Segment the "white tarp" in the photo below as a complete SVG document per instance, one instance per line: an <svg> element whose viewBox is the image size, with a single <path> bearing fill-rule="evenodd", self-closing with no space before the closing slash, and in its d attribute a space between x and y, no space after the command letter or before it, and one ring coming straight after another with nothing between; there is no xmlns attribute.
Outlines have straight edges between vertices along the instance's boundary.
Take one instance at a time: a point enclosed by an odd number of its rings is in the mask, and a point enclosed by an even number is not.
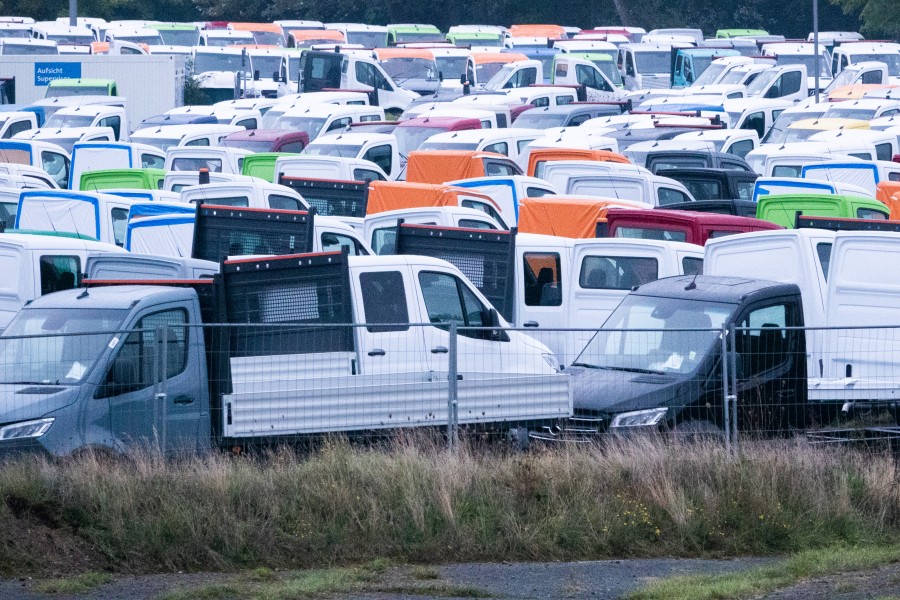
<svg viewBox="0 0 900 600"><path fill-rule="evenodd" d="M71 189L79 191L82 173L99 170L116 169L128 169L132 167L131 154L131 148L104 144L102 145L94 145L76 146L73 153L71 171Z"/></svg>
<svg viewBox="0 0 900 600"><path fill-rule="evenodd" d="M88 198L73 198L23 195L17 218L17 228L33 230L76 233L100 240L99 207L99 200Z"/></svg>
<svg viewBox="0 0 900 600"><path fill-rule="evenodd" d="M173 216L156 219L154 218L141 219L130 222L128 228L126 248L132 252L159 256L190 257L192 253L194 222L193 217Z"/></svg>
<svg viewBox="0 0 900 600"><path fill-rule="evenodd" d="M857 163L850 163L841 161L807 165L802 168L801 178L848 184L862 188L874 197L879 179L877 166L871 162L861 161Z"/></svg>

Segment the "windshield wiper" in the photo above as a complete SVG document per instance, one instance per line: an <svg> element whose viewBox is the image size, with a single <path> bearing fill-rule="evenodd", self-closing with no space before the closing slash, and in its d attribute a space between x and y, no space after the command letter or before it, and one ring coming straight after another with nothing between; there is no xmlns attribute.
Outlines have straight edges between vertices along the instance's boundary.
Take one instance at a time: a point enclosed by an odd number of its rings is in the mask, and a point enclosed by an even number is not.
<svg viewBox="0 0 900 600"><path fill-rule="evenodd" d="M10 385L46 385L50 386L55 385L59 385L59 379L55 382L45 381L23 381L3 382L3 384Z"/></svg>
<svg viewBox="0 0 900 600"><path fill-rule="evenodd" d="M662 371L647 369L628 367L623 367L603 366L598 368L604 369L638 373L651 374L664 374L664 372Z"/></svg>
<svg viewBox="0 0 900 600"><path fill-rule="evenodd" d="M574 362L569 366L586 367L584 368L596 369L600 369L601 367L592 364L580 362Z"/></svg>

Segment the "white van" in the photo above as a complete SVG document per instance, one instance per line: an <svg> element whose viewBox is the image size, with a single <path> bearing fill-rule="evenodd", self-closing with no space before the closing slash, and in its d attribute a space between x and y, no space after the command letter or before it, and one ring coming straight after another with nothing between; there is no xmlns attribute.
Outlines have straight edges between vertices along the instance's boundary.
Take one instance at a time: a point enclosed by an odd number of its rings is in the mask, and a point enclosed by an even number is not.
<svg viewBox="0 0 900 600"><path fill-rule="evenodd" d="M71 164L70 189L76 190L80 189L81 175L86 172L97 170L141 168L163 168L165 163L165 153L153 146L129 142L78 142L73 146Z"/></svg>
<svg viewBox="0 0 900 600"><path fill-rule="evenodd" d="M248 150L238 148L220 147L177 146L168 148L165 155L165 163L163 168L167 171L198 171L205 168L211 173L216 172L234 174L241 174L244 157L254 153Z"/></svg>
<svg viewBox="0 0 900 600"><path fill-rule="evenodd" d="M313 141L303 150L303 154L317 156L331 156L353 158L369 161L379 166L390 179L396 179L402 169L397 140L392 134L366 133L355 133L350 131L320 136Z"/></svg>
<svg viewBox="0 0 900 600"><path fill-rule="evenodd" d="M181 146L218 146L222 139L232 133L245 130L244 127L232 125L192 124L188 125L172 125L146 128L135 131L131 136L131 141L157 147L166 152L170 147Z"/></svg>

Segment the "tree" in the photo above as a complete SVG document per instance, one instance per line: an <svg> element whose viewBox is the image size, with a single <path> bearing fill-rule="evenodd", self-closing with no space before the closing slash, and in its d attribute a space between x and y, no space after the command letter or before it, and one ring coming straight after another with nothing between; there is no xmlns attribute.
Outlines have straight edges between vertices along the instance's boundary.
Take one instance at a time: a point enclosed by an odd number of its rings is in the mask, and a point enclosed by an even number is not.
<svg viewBox="0 0 900 600"><path fill-rule="evenodd" d="M845 14L854 13L858 14L862 24L862 32L869 36L885 36L895 40L900 34L900 13L896 0L832 0L833 3L839 5L843 10Z"/></svg>

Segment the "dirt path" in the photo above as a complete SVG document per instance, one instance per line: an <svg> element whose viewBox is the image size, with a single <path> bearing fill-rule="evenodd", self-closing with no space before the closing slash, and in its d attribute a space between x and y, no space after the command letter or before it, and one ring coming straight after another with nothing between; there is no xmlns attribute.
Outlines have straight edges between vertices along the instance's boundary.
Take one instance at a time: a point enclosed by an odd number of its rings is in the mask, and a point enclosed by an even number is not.
<svg viewBox="0 0 900 600"><path fill-rule="evenodd" d="M623 560L558 563L472 564L455 564L419 569L407 567L392 567L380 576L379 586L393 592L341 593L330 596L360 600L406 599L427 600L451 597L454 590L469 597L483 597L523 600L558 598L594 600L619 598L650 580L684 574L725 572L750 568L768 563L771 559L704 560L696 559L636 559ZM83 594L44 594L36 591L42 582L34 580L0 580L0 598L33 600L156 600L176 591L188 592L219 584L226 584L240 579L240 575L231 574L204 573L200 574L168 574L133 577L124 575ZM436 596L429 594L429 588L442 587L441 593ZM429 575L423 579L421 571L427 571Z"/></svg>

